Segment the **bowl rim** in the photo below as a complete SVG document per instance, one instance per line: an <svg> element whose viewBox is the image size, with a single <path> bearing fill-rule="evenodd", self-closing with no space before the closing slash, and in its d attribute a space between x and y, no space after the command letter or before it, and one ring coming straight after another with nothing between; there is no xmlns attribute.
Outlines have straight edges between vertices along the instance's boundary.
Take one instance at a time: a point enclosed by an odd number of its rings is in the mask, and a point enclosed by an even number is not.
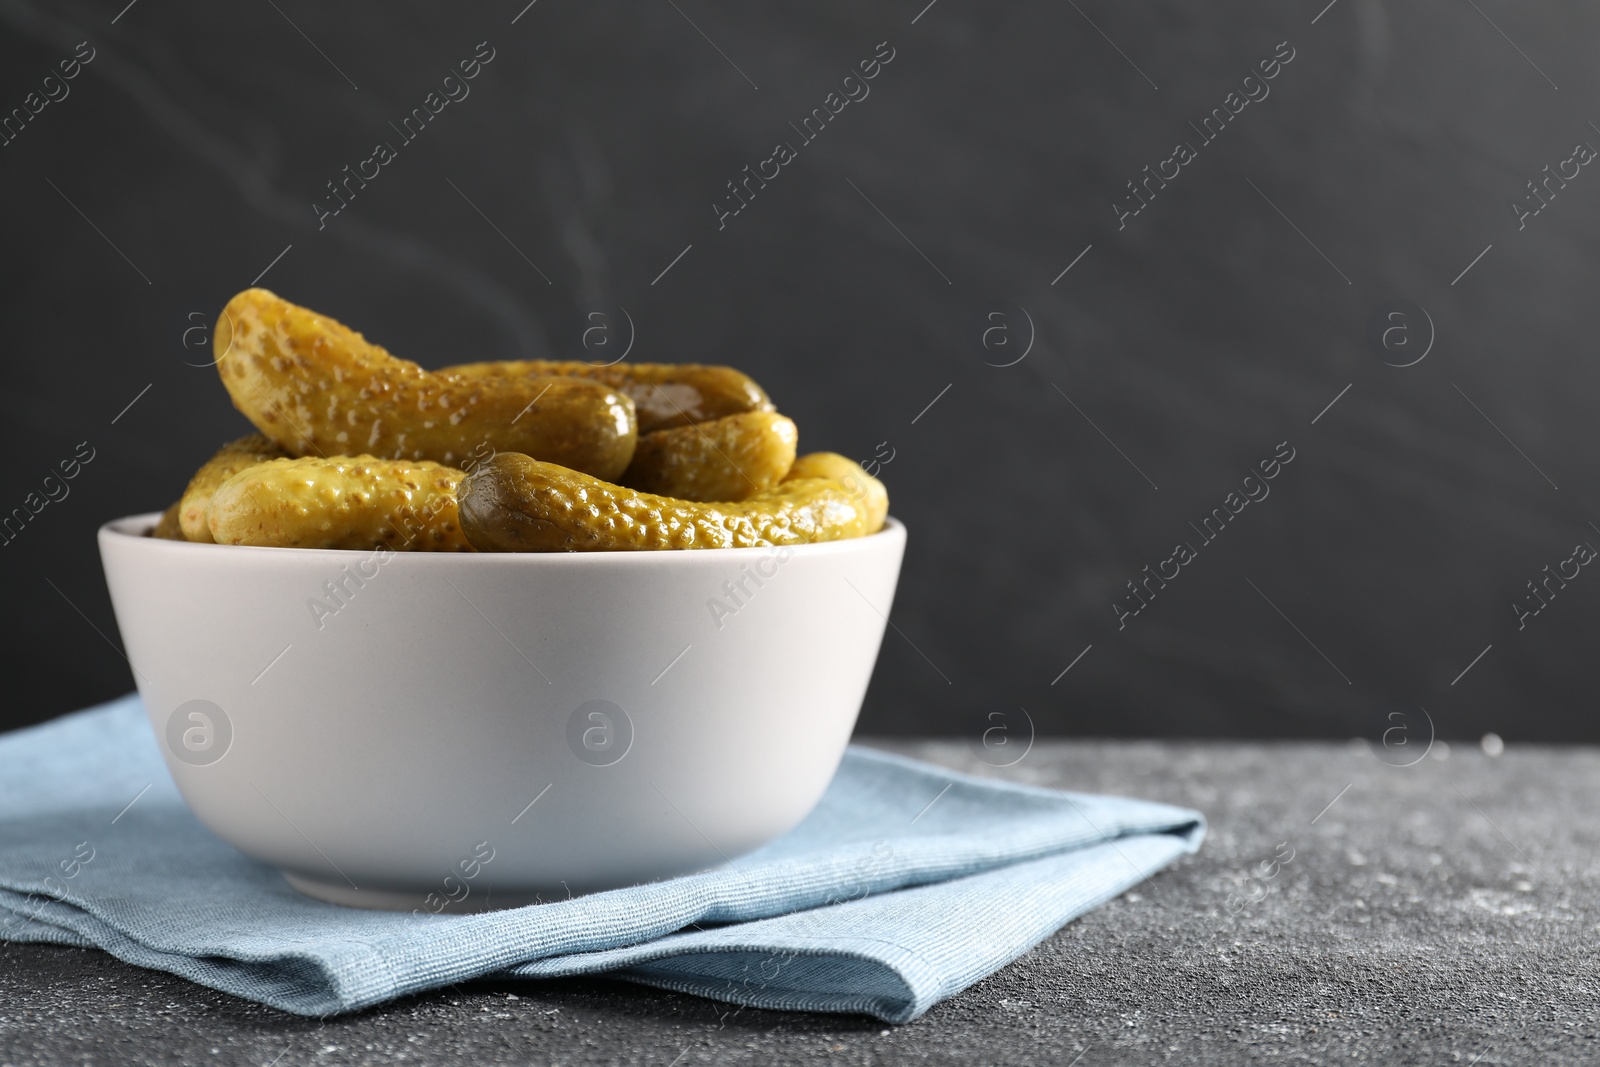
<svg viewBox="0 0 1600 1067"><path fill-rule="evenodd" d="M659 559L698 560L750 558L789 549L795 556L816 557L857 552L890 539L905 541L906 525L891 515L880 530L864 537L798 545L672 550L624 550L548 552L440 552L392 550L391 563L404 560L403 566L440 566L485 565L442 562L449 560L487 560L514 561L523 566L575 566L607 560L599 566L646 566ZM231 553L241 560L325 561L337 564L368 557L384 549L337 549L270 546L228 545L159 539L147 535L164 513L156 510L108 520L97 529L97 543L112 541L142 543L151 551L191 553Z"/></svg>

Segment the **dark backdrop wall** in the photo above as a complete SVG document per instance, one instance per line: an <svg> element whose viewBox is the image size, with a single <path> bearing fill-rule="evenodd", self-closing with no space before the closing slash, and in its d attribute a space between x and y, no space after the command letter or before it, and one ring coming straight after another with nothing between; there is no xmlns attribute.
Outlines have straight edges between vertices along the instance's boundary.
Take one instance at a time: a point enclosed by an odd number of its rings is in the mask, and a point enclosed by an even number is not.
<svg viewBox="0 0 1600 1067"><path fill-rule="evenodd" d="M92 449L69 486L0 549L6 611L4 726L36 721L131 689L93 542L101 521L166 505L218 443L246 431L208 363L208 328L226 298L254 281L339 318L419 363L598 354L591 324L633 322L631 359L727 361L753 373L802 428L802 446L876 460L912 537L863 730L976 734L995 712L1062 734L1341 736L1370 732L1389 710L1425 708L1442 736L1598 740L1593 682L1600 588L1577 545L1600 544L1595 419L1600 220L1598 10L1584 5L1306 0L1188 4L902 2L753 5L723 2L356 4L0 0L0 108L14 116L0 151L5 384L0 409L0 509L19 507L61 461ZM491 57L413 141L396 127L474 53ZM381 143L396 154L336 215L328 187ZM746 168L775 176L736 199L727 186ZM801 120L830 105L839 111L808 141ZM1232 517L1212 540L1202 521L1219 507ZM1128 582L1166 574L1137 600Z"/></svg>

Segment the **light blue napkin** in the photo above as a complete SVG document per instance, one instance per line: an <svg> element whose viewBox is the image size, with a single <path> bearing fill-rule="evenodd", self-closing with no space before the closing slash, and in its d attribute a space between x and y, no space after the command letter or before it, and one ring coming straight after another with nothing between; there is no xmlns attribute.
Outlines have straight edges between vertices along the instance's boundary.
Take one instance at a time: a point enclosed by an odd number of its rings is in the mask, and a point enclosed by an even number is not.
<svg viewBox="0 0 1600 1067"><path fill-rule="evenodd" d="M745 1005L782 1009L863 1013L903 1023L1013 960L1076 916L1114 897L1201 843L1205 825L1199 813L1156 803L1003 784L853 746L816 811L788 836L725 867L676 879L477 916L419 916L330 905L299 895L276 871L216 839L187 810L165 770L136 695L0 737L0 939L101 947L119 958L298 1014L320 1016L358 1009L412 993L483 976L536 978L599 973Z"/></svg>

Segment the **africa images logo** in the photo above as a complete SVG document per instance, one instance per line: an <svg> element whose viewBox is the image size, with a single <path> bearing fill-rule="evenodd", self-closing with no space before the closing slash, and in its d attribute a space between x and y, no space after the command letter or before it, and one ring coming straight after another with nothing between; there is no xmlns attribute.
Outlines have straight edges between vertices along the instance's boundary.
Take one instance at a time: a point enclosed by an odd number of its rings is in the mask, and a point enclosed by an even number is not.
<svg viewBox="0 0 1600 1067"><path fill-rule="evenodd" d="M603 767L615 764L627 756L633 741L633 727L630 718L621 707L608 700L588 700L576 707L569 717L567 728L568 747L578 759L592 766Z"/></svg>
<svg viewBox="0 0 1600 1067"><path fill-rule="evenodd" d="M169 750L179 761L194 766L204 766L220 761L229 749L234 735L231 720L217 704L203 699L195 699L178 706L171 714L166 724L165 739Z"/></svg>

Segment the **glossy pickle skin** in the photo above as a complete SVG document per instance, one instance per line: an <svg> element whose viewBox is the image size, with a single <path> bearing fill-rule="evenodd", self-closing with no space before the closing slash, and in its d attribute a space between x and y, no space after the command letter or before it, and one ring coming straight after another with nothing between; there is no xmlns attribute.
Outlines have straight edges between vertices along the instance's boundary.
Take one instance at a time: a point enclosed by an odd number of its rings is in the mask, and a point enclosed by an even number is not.
<svg viewBox="0 0 1600 1067"><path fill-rule="evenodd" d="M661 430L641 435L632 462L619 483L646 493L698 502L738 502L768 491L787 475L795 460L798 432L793 421L774 412L746 412L694 425Z"/></svg>
<svg viewBox="0 0 1600 1067"><path fill-rule="evenodd" d="M889 501L887 489L880 480L869 474L856 462L840 454L831 452L815 452L797 458L782 481L817 478L830 479L842 484L854 500L864 508L867 514L867 533L875 533L883 527L888 515Z"/></svg>
<svg viewBox="0 0 1600 1067"><path fill-rule="evenodd" d="M700 503L642 493L518 454L503 453L488 460L464 479L458 491L462 527L469 541L481 551L621 551L778 546L831 541L867 535L872 520L859 495L832 478L795 478L744 502Z"/></svg>
<svg viewBox="0 0 1600 1067"><path fill-rule="evenodd" d="M639 434L709 421L746 412L768 412L776 410L765 391L752 378L730 367L704 364L622 363L600 366L581 361L530 360L468 363L443 368L436 373L470 380L487 376L573 376L600 382L631 398L636 406Z"/></svg>
<svg viewBox="0 0 1600 1067"><path fill-rule="evenodd" d="M219 544L336 549L386 548L404 551L473 551L462 532L455 493L464 475L460 470L427 461L393 460L359 456L280 458L251 466L224 482L212 496L209 517L211 537Z"/></svg>
<svg viewBox="0 0 1600 1067"><path fill-rule="evenodd" d="M213 539L208 525L208 509L211 498L217 488L240 471L271 459L286 457L287 453L262 434L249 434L226 444L196 472L186 488L179 502L178 522L184 539L195 542L211 543Z"/></svg>
<svg viewBox="0 0 1600 1067"><path fill-rule="evenodd" d="M496 450L523 452L602 477L618 477L631 460L638 432L633 400L602 382L574 376L484 375L469 377L433 373L393 355L336 321L282 299L264 289L247 289L231 299L219 317L213 343L219 373L235 405L261 432L292 455L370 455L456 464L480 442Z"/></svg>

